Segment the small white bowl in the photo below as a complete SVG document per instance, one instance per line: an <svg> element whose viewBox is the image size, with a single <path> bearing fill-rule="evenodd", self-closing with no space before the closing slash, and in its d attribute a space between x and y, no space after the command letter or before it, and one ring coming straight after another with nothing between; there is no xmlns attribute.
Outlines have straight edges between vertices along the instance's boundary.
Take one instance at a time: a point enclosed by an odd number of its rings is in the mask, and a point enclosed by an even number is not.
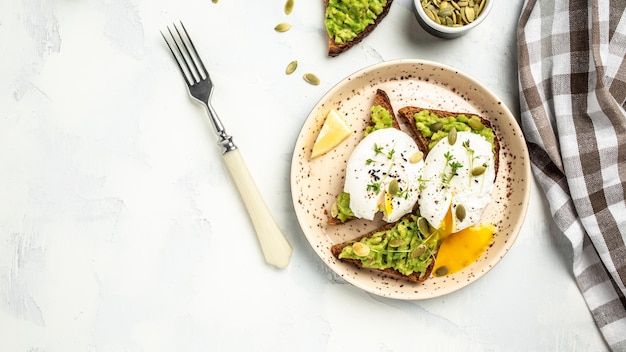
<svg viewBox="0 0 626 352"><path fill-rule="evenodd" d="M479 16L471 23L458 27L451 27L438 24L428 17L423 8L420 0L413 0L415 15L419 23L425 31L435 36L448 39L456 38L461 36L477 26L487 18L490 12L494 2L493 0L487 0Z"/></svg>

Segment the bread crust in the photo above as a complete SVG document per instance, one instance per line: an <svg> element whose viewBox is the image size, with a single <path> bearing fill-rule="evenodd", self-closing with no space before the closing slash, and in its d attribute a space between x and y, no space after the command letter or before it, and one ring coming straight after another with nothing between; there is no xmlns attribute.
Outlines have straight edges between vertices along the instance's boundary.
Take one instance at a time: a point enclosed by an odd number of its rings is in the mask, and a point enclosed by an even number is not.
<svg viewBox="0 0 626 352"><path fill-rule="evenodd" d="M359 241L364 238L369 237L378 232L388 230L394 227L397 223L388 223L370 232L351 240L336 244L331 247L331 252L335 258L343 262L349 263L354 265L360 269L367 269L382 272L390 276L410 281L410 282L419 283L424 281L430 277L436 260L432 260L425 273L421 277L419 273L413 273L410 275L406 275L392 268L381 269L369 268L363 268L361 261L349 258L344 258L340 259L339 256L343 249L344 248L349 245ZM403 218L411 216L411 213Z"/></svg>
<svg viewBox="0 0 626 352"><path fill-rule="evenodd" d="M327 33L328 49L328 56L335 57L346 51L362 41L366 37L375 29L382 20L388 13L392 4L393 0L387 0L387 4L383 7L383 11L376 18L373 23L369 25L360 33L352 40L341 44L337 44L331 36ZM329 0L324 0L324 8L327 9Z"/></svg>
<svg viewBox="0 0 626 352"><path fill-rule="evenodd" d="M397 128L395 129L400 129L399 121L394 111L394 108L392 107L390 99L386 91L378 88L375 94L373 106L379 105L381 106L390 113L392 120L392 127ZM369 125L373 127L374 123L371 119Z"/></svg>
<svg viewBox="0 0 626 352"><path fill-rule="evenodd" d="M427 110L440 118L444 118L463 114L469 116L477 116L485 127L493 129L492 125L489 120L486 119L482 116L465 112L455 112L412 106L407 106L399 109L397 113L398 119L402 120L409 128L411 130L420 150L424 151L424 156L428 155L430 139L431 138L423 136L415 124L414 115L424 110ZM499 167L499 156L500 144L497 135L494 138L494 164L495 174L497 175Z"/></svg>

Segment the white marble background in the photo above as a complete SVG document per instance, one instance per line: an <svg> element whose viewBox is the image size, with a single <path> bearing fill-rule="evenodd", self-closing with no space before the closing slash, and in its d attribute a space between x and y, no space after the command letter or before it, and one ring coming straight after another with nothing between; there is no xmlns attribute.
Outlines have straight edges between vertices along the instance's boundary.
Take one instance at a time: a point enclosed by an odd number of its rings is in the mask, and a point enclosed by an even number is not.
<svg viewBox="0 0 626 352"><path fill-rule="evenodd" d="M430 37L418 27L410 0L396 0L387 18L362 44L337 58L326 58L321 1L298 0L290 17L282 12L283 0L253 1L211 0L6 0L0 3L0 295L0 351L30 352L117 351L398 351L402 350L453 351L603 351L607 349L574 282L567 240L552 231L543 197L534 185L528 216L516 243L499 265L473 285L445 297L418 302L390 300L368 294L336 278L317 257L302 234L294 214L289 183L292 148L303 120L324 92L352 72L378 62L402 58L434 60L458 68L489 86L518 115L515 32L522 0L498 1L486 22L466 36L449 42ZM213 101L219 114L242 151L266 201L293 246L294 254L289 268L281 271L264 264L250 222L223 165L214 133L201 106L192 104L159 31L179 18L184 21L199 48L217 86ZM319 86L309 86L297 74L286 76L283 69L292 59L301 62L297 72L313 71L323 80ZM283 20L294 24L290 32L278 34L272 28Z"/></svg>

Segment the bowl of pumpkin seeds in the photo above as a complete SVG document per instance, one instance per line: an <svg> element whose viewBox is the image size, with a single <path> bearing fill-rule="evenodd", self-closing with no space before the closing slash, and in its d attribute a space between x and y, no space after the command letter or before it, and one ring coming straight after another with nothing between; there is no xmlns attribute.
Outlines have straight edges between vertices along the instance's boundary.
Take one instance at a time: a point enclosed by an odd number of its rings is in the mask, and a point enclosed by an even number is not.
<svg viewBox="0 0 626 352"><path fill-rule="evenodd" d="M436 36L449 39L459 37L480 24L488 15L493 5L494 0L414 0L414 8L417 19L421 26L429 33Z"/></svg>

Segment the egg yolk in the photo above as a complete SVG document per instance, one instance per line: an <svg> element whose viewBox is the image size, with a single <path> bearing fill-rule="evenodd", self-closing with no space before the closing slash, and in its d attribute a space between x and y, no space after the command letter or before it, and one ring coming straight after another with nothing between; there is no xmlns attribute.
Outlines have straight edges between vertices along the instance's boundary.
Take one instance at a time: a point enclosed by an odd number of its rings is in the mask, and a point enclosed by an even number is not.
<svg viewBox="0 0 626 352"><path fill-rule="evenodd" d="M454 219L452 215L452 209L450 206L443 220L438 229L439 236L440 240L445 238L452 234L454 222Z"/></svg>
<svg viewBox="0 0 626 352"><path fill-rule="evenodd" d="M393 210L393 205L391 196L389 194L385 193L384 205L384 209L383 209L386 215L390 215Z"/></svg>
<svg viewBox="0 0 626 352"><path fill-rule="evenodd" d="M468 266L478 259L487 248L491 245L495 231L495 225L491 224L483 224L469 227L453 234L449 234L441 244L438 252L433 272L437 276L442 276L452 274L461 270Z"/></svg>

